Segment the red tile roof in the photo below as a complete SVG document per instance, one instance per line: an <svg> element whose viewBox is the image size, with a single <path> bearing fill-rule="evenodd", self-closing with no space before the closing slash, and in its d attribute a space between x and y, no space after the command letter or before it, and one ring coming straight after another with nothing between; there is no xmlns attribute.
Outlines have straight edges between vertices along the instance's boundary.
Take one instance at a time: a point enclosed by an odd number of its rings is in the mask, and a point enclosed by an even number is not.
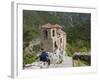
<svg viewBox="0 0 100 80"><path fill-rule="evenodd" d="M40 28L61 28L63 27L57 24L54 24L54 25L49 23L44 25Z"/></svg>

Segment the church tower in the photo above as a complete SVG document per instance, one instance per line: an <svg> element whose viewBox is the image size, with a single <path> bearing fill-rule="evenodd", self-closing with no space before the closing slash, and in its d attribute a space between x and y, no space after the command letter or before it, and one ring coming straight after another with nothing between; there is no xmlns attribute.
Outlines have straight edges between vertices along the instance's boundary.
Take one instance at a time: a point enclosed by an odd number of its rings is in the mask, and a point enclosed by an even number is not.
<svg viewBox="0 0 100 80"><path fill-rule="evenodd" d="M60 49L62 48L64 50L66 46L66 33L60 29L62 29L62 26L61 26L57 24L53 25L48 23L49 24L44 24L46 25L41 26L41 46L44 50L48 52L52 52L53 53L55 51L56 47Z"/></svg>

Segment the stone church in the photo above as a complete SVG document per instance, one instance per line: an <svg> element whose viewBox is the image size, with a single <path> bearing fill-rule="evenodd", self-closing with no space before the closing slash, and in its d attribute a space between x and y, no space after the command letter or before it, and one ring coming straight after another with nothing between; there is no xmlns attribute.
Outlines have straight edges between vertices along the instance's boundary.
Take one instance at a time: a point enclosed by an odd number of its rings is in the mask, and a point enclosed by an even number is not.
<svg viewBox="0 0 100 80"><path fill-rule="evenodd" d="M49 23L47 24L46 24L42 26L41 27L41 46L44 50L48 52L52 52L52 54L55 50L57 46L58 49L62 49L64 51L66 47L66 34L62 29L63 27L57 24L54 25Z"/></svg>

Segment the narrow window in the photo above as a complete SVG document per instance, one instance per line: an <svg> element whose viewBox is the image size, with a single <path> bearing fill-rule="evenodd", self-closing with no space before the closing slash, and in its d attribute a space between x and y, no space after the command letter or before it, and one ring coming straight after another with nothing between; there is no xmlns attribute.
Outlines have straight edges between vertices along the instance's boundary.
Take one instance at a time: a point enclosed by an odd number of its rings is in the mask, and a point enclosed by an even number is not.
<svg viewBox="0 0 100 80"><path fill-rule="evenodd" d="M55 35L55 30L53 30L52 35L53 33L53 38Z"/></svg>
<svg viewBox="0 0 100 80"><path fill-rule="evenodd" d="M57 50L57 48L58 47L55 40L54 45Z"/></svg>
<svg viewBox="0 0 100 80"><path fill-rule="evenodd" d="M46 30L43 31L44 35L44 39L47 39L48 37L48 31Z"/></svg>

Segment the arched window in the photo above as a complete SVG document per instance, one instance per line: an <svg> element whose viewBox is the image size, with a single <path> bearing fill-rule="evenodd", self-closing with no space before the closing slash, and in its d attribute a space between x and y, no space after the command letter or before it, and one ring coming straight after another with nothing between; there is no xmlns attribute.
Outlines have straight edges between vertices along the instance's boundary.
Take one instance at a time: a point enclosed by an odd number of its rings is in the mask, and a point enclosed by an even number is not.
<svg viewBox="0 0 100 80"><path fill-rule="evenodd" d="M48 31L46 30L43 31L44 39L47 39L48 37Z"/></svg>
<svg viewBox="0 0 100 80"><path fill-rule="evenodd" d="M55 36L55 30L52 31L53 37Z"/></svg>

